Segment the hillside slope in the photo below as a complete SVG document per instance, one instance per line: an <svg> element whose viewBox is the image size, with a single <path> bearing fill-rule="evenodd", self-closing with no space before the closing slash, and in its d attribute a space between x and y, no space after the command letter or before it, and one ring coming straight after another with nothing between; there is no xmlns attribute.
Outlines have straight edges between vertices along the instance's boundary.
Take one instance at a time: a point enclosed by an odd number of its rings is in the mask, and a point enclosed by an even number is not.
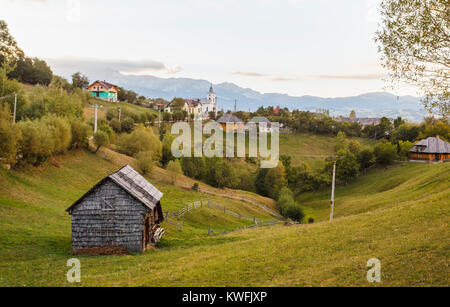
<svg viewBox="0 0 450 307"><path fill-rule="evenodd" d="M196 214L186 216L186 231L180 232L166 224L167 234L161 248L132 256L80 256L82 267L82 285L141 286L294 286L316 285L323 286L346 285L372 286L366 280L366 260L375 257L382 262L382 286L396 286L449 285L448 252L450 243L448 233L450 191L448 173L450 165L403 164L389 169L371 172L351 185L338 191L337 204L337 217L332 223L322 222L310 225L280 226L238 231L224 236L208 237L203 232L212 220L227 226L229 217L221 217L219 212L200 211ZM70 218L63 210L97 180L117 167L113 164L88 153L81 152L60 160L61 168L50 166L10 172L0 171L0 286L40 285L71 286L66 281L66 262L70 257ZM198 200L197 193L154 182L165 193L163 207L177 209L182 203ZM325 192L305 195L302 202L311 214L325 218L328 208L320 202L326 200ZM247 203L229 202L235 209L252 210ZM371 194L366 202L360 201L369 190ZM364 188L359 194L354 191ZM242 221L231 221L237 225Z"/></svg>

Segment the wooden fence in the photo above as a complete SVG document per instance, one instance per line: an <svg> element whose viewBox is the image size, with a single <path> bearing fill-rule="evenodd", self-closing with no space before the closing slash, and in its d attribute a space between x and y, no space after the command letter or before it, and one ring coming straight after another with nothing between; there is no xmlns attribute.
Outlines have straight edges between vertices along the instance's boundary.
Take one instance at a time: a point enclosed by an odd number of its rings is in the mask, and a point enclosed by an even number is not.
<svg viewBox="0 0 450 307"><path fill-rule="evenodd" d="M210 208L214 208L220 210L225 214L227 214L237 218L246 220L253 221L252 225L241 227L234 230L250 229L249 228L268 226L284 223L284 221L268 220L264 220L254 217L245 216L235 212L228 209L224 206L216 204L209 200L202 200L187 205L178 211L164 211L164 217L166 222L175 226L182 232L183 226L183 221L176 221L169 216L175 217L178 219L185 214L195 209L204 207ZM208 235L215 235L227 233L231 231L219 231L209 228ZM272 211L274 211L270 209L263 205L261 205Z"/></svg>

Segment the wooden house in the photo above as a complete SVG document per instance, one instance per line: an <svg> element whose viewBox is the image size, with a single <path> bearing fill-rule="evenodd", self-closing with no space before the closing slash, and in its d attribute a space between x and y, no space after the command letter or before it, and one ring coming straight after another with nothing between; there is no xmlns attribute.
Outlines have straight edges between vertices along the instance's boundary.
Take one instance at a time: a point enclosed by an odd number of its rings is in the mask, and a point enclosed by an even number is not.
<svg viewBox="0 0 450 307"><path fill-rule="evenodd" d="M243 121L236 116L230 113L227 113L223 115L218 119L218 122L221 126L224 131L227 131L227 129L232 129L232 130L237 132L238 128L243 130L241 131L244 131L245 126Z"/></svg>
<svg viewBox="0 0 450 307"><path fill-rule="evenodd" d="M254 123L257 127L259 132L266 133L272 133L274 130L272 126L272 123L265 117L254 117L248 122L250 123ZM265 125L260 125L263 124Z"/></svg>
<svg viewBox="0 0 450 307"><path fill-rule="evenodd" d="M88 87L88 90L92 97L98 98L106 101L113 102L117 102L118 100L118 86L112 84L105 81L99 81L97 80Z"/></svg>
<svg viewBox="0 0 450 307"><path fill-rule="evenodd" d="M159 225L163 220L163 215L160 203L163 194L138 173L131 166L127 165L106 177L98 183L66 210L72 217L72 248L74 252L81 249L108 247L120 247L132 251L143 251L158 242L164 231Z"/></svg>
<svg viewBox="0 0 450 307"><path fill-rule="evenodd" d="M422 161L437 162L441 162L450 159L450 143L444 141L439 138L439 136L434 137L430 137L426 139L422 140L415 144L415 146L410 150L409 155L410 160Z"/></svg>

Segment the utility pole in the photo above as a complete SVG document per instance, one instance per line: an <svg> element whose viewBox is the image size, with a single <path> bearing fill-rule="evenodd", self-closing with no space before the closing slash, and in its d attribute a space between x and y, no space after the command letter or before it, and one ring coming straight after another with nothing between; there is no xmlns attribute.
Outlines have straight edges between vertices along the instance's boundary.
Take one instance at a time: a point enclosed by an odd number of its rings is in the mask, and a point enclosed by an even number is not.
<svg viewBox="0 0 450 307"><path fill-rule="evenodd" d="M160 128L161 124L161 107L158 107L158 128Z"/></svg>
<svg viewBox="0 0 450 307"><path fill-rule="evenodd" d="M330 220L331 222L333 220L334 210L334 206L335 188L335 184L336 170L336 166L337 160L335 160L333 164L333 168L332 185L331 203L331 207Z"/></svg>
<svg viewBox="0 0 450 307"><path fill-rule="evenodd" d="M234 110L235 114L237 110L237 101L235 98Z"/></svg>
<svg viewBox="0 0 450 307"><path fill-rule="evenodd" d="M119 107L119 118L118 119L120 123L121 121L121 107Z"/></svg>
<svg viewBox="0 0 450 307"><path fill-rule="evenodd" d="M16 114L17 98L17 93L15 93L14 96L14 109L13 122L15 125L16 119Z"/></svg>

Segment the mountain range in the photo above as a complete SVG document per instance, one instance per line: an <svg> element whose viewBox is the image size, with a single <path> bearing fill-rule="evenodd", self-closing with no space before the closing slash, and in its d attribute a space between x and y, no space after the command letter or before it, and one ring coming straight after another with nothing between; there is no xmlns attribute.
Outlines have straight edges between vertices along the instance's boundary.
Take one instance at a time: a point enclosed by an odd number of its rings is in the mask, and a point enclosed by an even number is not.
<svg viewBox="0 0 450 307"><path fill-rule="evenodd" d="M324 98L312 96L290 96L286 94L274 93L262 93L248 88L244 88L232 83L213 84L214 90L218 97L219 109L228 110L234 110L235 99L237 103L237 110L253 111L262 106L278 106L285 108L312 111L319 109L328 109L331 116L348 116L352 110L355 110L358 117L385 117L394 118L400 116L411 121L421 121L427 114L420 102L420 98L411 96L396 96L387 92L374 92L350 97ZM186 78L163 78L147 75L127 75L110 68L103 67L99 69L91 66L62 65L57 61L53 62L49 58L48 62L56 74L69 79L73 72L80 71L92 81L97 80L105 80L124 88L129 89L150 98L156 98L160 97L170 101L173 97L193 98L204 98L211 85L210 81Z"/></svg>

